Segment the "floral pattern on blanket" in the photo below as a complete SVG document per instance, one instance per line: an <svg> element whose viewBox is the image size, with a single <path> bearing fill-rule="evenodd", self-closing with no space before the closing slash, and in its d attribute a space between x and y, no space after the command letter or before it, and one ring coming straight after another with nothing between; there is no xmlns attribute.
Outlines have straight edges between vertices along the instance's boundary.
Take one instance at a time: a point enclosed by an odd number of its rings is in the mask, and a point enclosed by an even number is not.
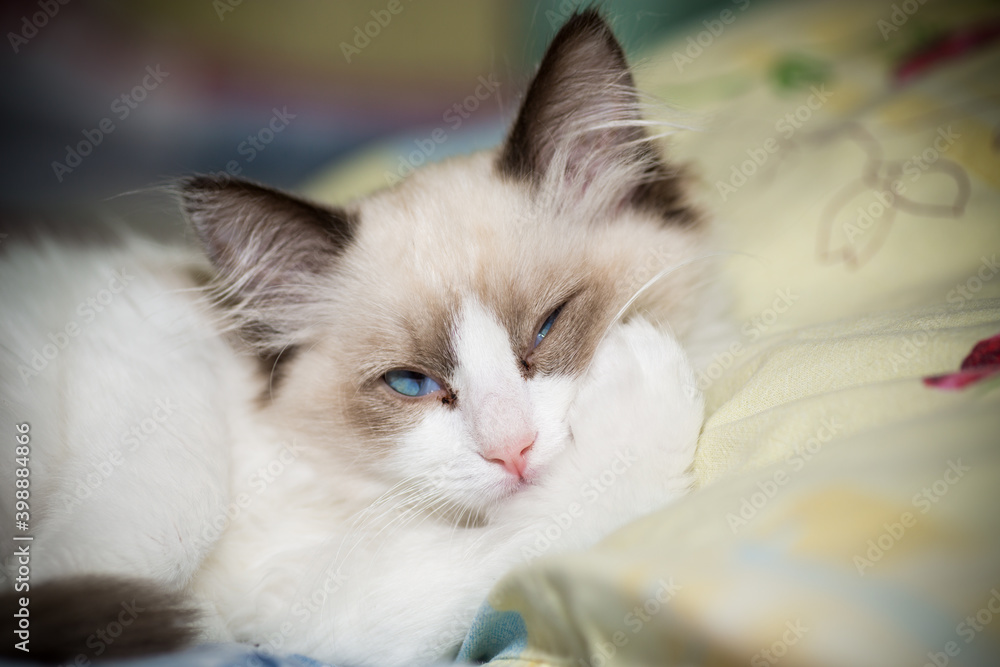
<svg viewBox="0 0 1000 667"><path fill-rule="evenodd" d="M1000 375L1000 333L998 335L979 341L962 363L958 372L932 376L924 378L924 383L930 387L949 390L958 390L994 377ZM995 387L997 382L990 385Z"/></svg>

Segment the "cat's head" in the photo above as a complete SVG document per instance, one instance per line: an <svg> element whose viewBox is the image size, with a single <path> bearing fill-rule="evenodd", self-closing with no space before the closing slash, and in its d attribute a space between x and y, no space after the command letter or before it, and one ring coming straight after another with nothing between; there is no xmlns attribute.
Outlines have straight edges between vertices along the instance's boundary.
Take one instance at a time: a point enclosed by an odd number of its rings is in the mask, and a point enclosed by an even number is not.
<svg viewBox="0 0 1000 667"><path fill-rule="evenodd" d="M698 213L688 204L681 174L662 160L640 117L638 98L622 49L598 13L586 12L571 18L551 44L504 144L497 150L427 166L392 187L340 208L314 204L259 185L231 179L197 176L182 183L183 206L218 273L218 301L249 346L275 371L267 401L323 458L376 480L477 511L486 511L544 473L547 464L572 441L566 416L599 342L633 295L656 273L697 257L703 230ZM640 309L683 336L693 319L700 274L694 265L656 280L629 308Z"/></svg>

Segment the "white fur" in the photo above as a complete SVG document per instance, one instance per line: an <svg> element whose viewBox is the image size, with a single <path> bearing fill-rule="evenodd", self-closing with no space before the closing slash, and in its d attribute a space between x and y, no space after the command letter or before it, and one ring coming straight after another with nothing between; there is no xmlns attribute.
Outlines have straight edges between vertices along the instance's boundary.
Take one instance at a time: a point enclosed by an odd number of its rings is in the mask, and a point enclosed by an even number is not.
<svg viewBox="0 0 1000 667"><path fill-rule="evenodd" d="M125 251L69 251L49 245L10 247L0 268L0 301L6 314L0 358L2 363L0 429L12 437L16 423L30 424L31 514L34 555L32 570L35 580L76 573L126 573L151 578L175 589L188 582L211 545L196 544L191 534L228 496L226 475L230 457L228 420L239 417L242 399L234 389L245 385L235 364L177 278L181 262L198 264L195 259L137 244ZM4 557L12 551L13 491L0 498L4 519L0 532ZM0 462L4 489L14 489L13 452Z"/></svg>

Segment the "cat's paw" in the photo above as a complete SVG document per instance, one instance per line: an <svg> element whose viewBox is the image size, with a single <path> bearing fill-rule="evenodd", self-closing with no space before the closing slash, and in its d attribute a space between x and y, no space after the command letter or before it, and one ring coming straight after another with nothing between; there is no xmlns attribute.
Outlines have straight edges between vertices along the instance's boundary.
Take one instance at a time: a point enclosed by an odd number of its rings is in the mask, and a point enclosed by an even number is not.
<svg viewBox="0 0 1000 667"><path fill-rule="evenodd" d="M595 461L601 474L608 465L613 472L627 469L627 476L638 482L656 480L673 489L686 489L689 483L687 472L691 465L704 414L704 399L697 387L693 370L684 351L672 335L660 330L644 319L636 318L627 323L615 326L597 349L586 379L570 411L570 423L579 460Z"/></svg>

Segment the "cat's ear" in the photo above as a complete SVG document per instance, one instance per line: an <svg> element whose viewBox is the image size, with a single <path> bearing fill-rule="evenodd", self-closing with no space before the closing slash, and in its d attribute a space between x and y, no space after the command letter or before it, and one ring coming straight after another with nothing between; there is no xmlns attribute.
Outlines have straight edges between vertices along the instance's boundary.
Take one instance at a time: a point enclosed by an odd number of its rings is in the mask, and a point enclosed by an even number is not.
<svg viewBox="0 0 1000 667"><path fill-rule="evenodd" d="M515 122L502 147L497 167L504 176L538 185L547 183L565 195L580 196L596 187L611 208L626 203L644 206L650 205L668 216L685 217L679 170L663 164L646 131L640 111L639 97L623 50L608 25L596 10L588 10L571 17L552 41L526 94Z"/></svg>
<svg viewBox="0 0 1000 667"><path fill-rule="evenodd" d="M241 317L241 330L257 344L267 344L266 338L303 325L296 307L310 301L316 293L315 288L350 243L356 226L355 218L342 209L325 207L252 182L225 177L195 176L181 181L178 190L184 211L217 273L216 290L221 302Z"/></svg>

